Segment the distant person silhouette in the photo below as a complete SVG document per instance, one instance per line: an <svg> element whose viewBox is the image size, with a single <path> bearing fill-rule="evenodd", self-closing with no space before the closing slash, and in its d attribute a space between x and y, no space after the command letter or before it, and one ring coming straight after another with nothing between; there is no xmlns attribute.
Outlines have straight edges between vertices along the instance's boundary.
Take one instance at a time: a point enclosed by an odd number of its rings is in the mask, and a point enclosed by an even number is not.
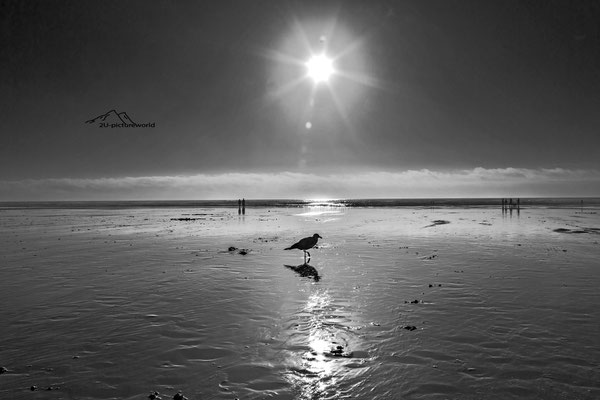
<svg viewBox="0 0 600 400"><path fill-rule="evenodd" d="M242 199L242 214L245 215L245 199Z"/></svg>
<svg viewBox="0 0 600 400"><path fill-rule="evenodd" d="M238 199L238 215L242 214L241 213L241 199Z"/></svg>

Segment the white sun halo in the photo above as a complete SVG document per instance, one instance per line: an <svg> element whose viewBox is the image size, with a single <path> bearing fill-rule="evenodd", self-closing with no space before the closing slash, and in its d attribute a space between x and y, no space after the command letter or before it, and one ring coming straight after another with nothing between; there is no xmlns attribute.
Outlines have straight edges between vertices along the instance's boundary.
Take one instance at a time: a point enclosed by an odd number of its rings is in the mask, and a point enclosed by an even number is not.
<svg viewBox="0 0 600 400"><path fill-rule="evenodd" d="M327 82L330 77L334 72L333 65L333 61L324 54L317 55L313 55L306 63L307 71L307 75L316 83Z"/></svg>

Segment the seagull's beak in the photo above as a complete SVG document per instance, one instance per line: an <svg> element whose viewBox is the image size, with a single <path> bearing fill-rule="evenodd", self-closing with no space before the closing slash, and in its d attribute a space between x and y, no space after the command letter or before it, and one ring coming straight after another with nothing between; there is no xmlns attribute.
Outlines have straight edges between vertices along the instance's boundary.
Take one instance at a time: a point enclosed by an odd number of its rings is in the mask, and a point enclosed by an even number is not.
<svg viewBox="0 0 600 400"><path fill-rule="evenodd" d="M319 235L317 235L319 239L320 237L321 239L323 238Z"/></svg>

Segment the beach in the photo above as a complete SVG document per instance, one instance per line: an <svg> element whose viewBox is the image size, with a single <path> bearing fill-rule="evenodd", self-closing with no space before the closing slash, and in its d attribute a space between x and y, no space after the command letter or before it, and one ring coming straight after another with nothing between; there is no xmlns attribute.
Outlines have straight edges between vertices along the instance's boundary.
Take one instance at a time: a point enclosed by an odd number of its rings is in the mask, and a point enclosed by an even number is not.
<svg viewBox="0 0 600 400"><path fill-rule="evenodd" d="M171 399L179 391L189 399L600 399L600 269L600 215L596 208L526 207L506 214L499 207L351 207L327 202L291 207L248 206L243 216L234 207L0 208L0 368L0 399L145 399L156 390L163 399ZM311 253L310 265L318 271L320 280L303 277L286 267L303 264L303 251L282 249L315 232L323 236Z"/></svg>

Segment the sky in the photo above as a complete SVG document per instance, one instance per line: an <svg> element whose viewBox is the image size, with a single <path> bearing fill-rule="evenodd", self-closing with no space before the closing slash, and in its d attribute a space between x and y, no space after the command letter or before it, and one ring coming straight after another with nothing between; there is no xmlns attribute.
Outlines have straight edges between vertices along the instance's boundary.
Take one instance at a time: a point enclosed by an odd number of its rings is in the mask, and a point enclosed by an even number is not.
<svg viewBox="0 0 600 400"><path fill-rule="evenodd" d="M600 196L600 3L593 0L499 0L239 1L47 1L0 1L0 201L45 200L138 200L159 199L472 197ZM307 60L318 53L332 59L333 73L326 82L315 83L307 74ZM116 113L128 117L140 127L124 127ZM86 123L113 110L103 126L98 120Z"/></svg>

